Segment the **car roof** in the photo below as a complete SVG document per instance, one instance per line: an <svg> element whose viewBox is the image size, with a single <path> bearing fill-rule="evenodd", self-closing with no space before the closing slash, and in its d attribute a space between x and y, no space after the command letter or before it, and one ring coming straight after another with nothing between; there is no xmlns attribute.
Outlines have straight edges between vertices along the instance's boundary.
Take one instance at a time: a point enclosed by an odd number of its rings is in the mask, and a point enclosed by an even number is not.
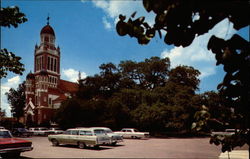
<svg viewBox="0 0 250 159"><path fill-rule="evenodd" d="M10 130L4 129L0 129L0 131L8 131Z"/></svg>
<svg viewBox="0 0 250 159"><path fill-rule="evenodd" d="M97 129L109 129L111 128L105 127L92 127L90 128Z"/></svg>
<svg viewBox="0 0 250 159"><path fill-rule="evenodd" d="M67 129L67 131L72 130L89 130L90 131L94 129L91 128L69 128L71 129Z"/></svg>

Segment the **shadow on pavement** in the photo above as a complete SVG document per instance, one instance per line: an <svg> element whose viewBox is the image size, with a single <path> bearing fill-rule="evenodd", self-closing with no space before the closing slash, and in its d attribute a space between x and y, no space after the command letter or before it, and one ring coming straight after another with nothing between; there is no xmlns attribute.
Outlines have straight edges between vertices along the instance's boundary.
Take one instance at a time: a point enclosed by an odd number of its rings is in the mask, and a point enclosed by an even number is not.
<svg viewBox="0 0 250 159"><path fill-rule="evenodd" d="M120 147L125 145L115 144L117 145L106 145L104 146L113 147Z"/></svg>
<svg viewBox="0 0 250 159"><path fill-rule="evenodd" d="M97 150L95 151L105 150L112 149L112 147L106 147L100 146L102 147L88 147L83 149L88 150L95 150L93 151ZM75 145L60 145L57 147L65 147L70 148L79 149L81 148L77 148L79 147Z"/></svg>

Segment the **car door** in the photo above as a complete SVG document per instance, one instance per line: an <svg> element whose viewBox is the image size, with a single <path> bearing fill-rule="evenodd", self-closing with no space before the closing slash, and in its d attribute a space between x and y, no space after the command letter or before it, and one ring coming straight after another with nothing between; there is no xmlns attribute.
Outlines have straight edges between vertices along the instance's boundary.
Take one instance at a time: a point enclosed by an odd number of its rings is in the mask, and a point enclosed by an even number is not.
<svg viewBox="0 0 250 159"><path fill-rule="evenodd" d="M126 132L127 137L132 137L134 135L132 131L133 130L127 129Z"/></svg>
<svg viewBox="0 0 250 159"><path fill-rule="evenodd" d="M57 135L57 140L60 142L58 143L64 144L68 144L68 139L71 134L71 132L72 131L68 130L66 131L62 134L61 135Z"/></svg>
<svg viewBox="0 0 250 159"><path fill-rule="evenodd" d="M124 138L128 138L129 136L128 131L127 133L127 129L122 129L121 132L122 130L122 134Z"/></svg>
<svg viewBox="0 0 250 159"><path fill-rule="evenodd" d="M68 138L67 141L68 139L68 144L70 144L77 145L78 143L79 138L78 140L79 134L79 130L71 130L71 136L70 134Z"/></svg>

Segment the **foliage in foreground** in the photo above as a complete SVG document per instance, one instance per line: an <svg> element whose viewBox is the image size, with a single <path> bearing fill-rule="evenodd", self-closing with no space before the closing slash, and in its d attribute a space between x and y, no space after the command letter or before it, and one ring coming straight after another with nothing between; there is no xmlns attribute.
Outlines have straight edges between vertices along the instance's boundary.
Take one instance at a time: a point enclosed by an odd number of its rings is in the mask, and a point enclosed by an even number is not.
<svg viewBox="0 0 250 159"><path fill-rule="evenodd" d="M13 53L8 51L7 49L2 49L1 47L0 54L0 79L7 76L7 73L8 71L13 72L13 73L22 75L22 73L24 70L24 65L20 62L21 58L22 57L17 56ZM6 27L10 28L12 26L16 28L18 27L18 25L27 21L27 18L26 18L24 13L20 12L19 8L16 5L15 7L11 7L1 8L0 13L0 26L2 27Z"/></svg>
<svg viewBox="0 0 250 159"><path fill-rule="evenodd" d="M151 39L155 37L157 32L162 39L162 32L165 32L164 42L169 45L181 46L185 47L191 44L195 37L206 33L222 20L226 18L234 24L234 29L239 30L245 27L249 27L250 19L248 12L249 8L249 0L226 0L228 1L194 0L143 0L142 4L147 12L154 12L156 16L155 19L155 23L151 26L145 21L145 17L135 18L136 11L126 22L126 17L122 15L119 16L119 20L116 26L117 32L120 36L128 35L137 39L139 44L148 44ZM249 41L247 41L240 36L236 34L230 39L226 40L213 36L209 39L207 47L210 50L214 53L218 65L222 64L226 73L223 82L218 85L218 89L226 100L228 107L233 108L235 114L235 120L237 124L235 123L236 135L226 137L231 142L226 142L226 140L219 140L222 142L212 142L216 140L211 139L211 142L216 144L221 143L222 147L222 151L230 151L237 146L242 146L242 143L249 144L250 132L249 126L250 112L249 106L250 102L250 48ZM238 131L244 133L237 133Z"/></svg>

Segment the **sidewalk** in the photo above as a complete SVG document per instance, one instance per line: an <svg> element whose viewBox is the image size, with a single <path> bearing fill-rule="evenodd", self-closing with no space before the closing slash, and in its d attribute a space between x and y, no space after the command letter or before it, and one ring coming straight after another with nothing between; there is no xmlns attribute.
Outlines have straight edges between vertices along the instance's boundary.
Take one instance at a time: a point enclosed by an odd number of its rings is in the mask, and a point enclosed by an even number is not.
<svg viewBox="0 0 250 159"><path fill-rule="evenodd" d="M219 157L219 159L249 159L249 154L248 150L234 150L230 152L229 151L229 155L228 152L221 153Z"/></svg>

